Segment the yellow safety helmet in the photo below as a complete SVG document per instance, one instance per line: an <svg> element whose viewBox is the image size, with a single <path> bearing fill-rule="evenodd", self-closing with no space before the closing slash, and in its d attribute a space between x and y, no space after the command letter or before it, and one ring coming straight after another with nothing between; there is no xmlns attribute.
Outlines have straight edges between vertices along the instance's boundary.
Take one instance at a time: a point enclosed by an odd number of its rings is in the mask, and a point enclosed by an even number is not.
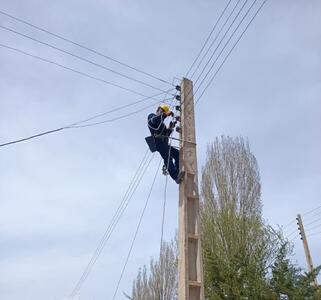
<svg viewBox="0 0 321 300"><path fill-rule="evenodd" d="M158 107L160 108L166 113L168 113L170 109L170 106L166 104L162 104Z"/></svg>

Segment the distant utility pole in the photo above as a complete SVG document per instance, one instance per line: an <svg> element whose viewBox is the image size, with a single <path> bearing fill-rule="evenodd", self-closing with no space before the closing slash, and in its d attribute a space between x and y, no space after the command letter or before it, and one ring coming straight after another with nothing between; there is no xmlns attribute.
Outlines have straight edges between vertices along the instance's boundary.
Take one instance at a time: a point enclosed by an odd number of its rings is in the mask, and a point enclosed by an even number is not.
<svg viewBox="0 0 321 300"><path fill-rule="evenodd" d="M202 261L202 253L200 232L199 205L198 174L197 165L195 127L194 103L193 92L193 85L191 80L183 78L181 85L181 121L180 144L180 159L181 169L185 171L185 177L179 187L179 253L178 270L179 274L178 291L178 300L204 300L203 274Z"/></svg>
<svg viewBox="0 0 321 300"><path fill-rule="evenodd" d="M312 272L314 268L313 265L311 254L308 246L308 242L305 233L302 219L300 214L298 214L296 220L297 218L297 221L299 232L301 236L301 240L303 241L304 250L308 267L309 272ZM317 278L315 278L314 280L314 284L317 288L318 285Z"/></svg>

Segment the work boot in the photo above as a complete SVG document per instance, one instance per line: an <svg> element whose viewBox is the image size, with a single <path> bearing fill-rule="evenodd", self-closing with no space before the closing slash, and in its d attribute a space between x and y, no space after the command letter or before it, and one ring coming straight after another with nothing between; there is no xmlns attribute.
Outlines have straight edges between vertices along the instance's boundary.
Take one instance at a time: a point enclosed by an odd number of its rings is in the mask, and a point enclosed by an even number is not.
<svg viewBox="0 0 321 300"><path fill-rule="evenodd" d="M183 180L185 175L185 171L180 171L178 175L176 180L175 180L177 184L180 184Z"/></svg>

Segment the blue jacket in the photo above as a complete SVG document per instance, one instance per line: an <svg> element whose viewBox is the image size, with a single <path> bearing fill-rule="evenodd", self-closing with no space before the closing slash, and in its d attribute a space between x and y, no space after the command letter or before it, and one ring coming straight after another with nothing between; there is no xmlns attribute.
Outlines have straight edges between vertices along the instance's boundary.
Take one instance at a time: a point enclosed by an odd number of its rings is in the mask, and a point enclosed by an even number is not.
<svg viewBox="0 0 321 300"><path fill-rule="evenodd" d="M155 140L156 144L163 143L161 142L168 144L168 138L164 138L170 136L171 132L172 134L172 129L168 129L164 123L164 119L165 120L167 116L165 113L158 115L152 113L148 115L148 126L152 136L154 136L160 135L164 137L158 138L156 137Z"/></svg>

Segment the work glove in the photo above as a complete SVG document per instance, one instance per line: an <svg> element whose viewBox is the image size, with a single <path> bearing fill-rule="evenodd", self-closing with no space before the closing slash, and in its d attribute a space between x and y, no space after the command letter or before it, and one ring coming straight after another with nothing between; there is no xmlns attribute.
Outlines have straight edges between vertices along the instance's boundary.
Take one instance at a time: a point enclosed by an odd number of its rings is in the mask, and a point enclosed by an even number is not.
<svg viewBox="0 0 321 300"><path fill-rule="evenodd" d="M171 121L169 125L170 130L171 129L174 129L176 125L177 122L175 121L176 122Z"/></svg>

